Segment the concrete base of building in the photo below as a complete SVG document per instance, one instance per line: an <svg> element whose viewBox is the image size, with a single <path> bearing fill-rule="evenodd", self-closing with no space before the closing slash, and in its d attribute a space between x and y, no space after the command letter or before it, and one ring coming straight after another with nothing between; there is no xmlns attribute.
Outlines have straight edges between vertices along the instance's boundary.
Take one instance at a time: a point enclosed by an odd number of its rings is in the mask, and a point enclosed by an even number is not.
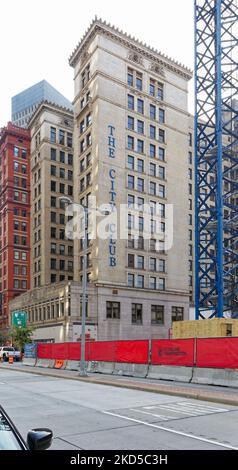
<svg viewBox="0 0 238 470"><path fill-rule="evenodd" d="M150 365L147 377L151 379L165 380L172 381L184 382L188 383L192 381L193 368L191 367L175 366L164 366L160 365L156 366L154 365Z"/></svg>
<svg viewBox="0 0 238 470"><path fill-rule="evenodd" d="M228 369L201 368L194 368L193 374L192 383L197 384L204 384L209 385L222 386L233 387L238 388L238 370Z"/></svg>

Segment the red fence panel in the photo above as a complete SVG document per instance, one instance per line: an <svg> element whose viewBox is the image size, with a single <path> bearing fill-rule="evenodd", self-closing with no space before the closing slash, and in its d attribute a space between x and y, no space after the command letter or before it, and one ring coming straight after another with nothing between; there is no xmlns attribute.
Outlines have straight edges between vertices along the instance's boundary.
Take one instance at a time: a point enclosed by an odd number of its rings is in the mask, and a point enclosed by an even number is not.
<svg viewBox="0 0 238 470"><path fill-rule="evenodd" d="M228 337L230 338L203 338L197 339L197 359L196 363L197 367L226 368L233 368L238 369L238 338Z"/></svg>
<svg viewBox="0 0 238 470"><path fill-rule="evenodd" d="M50 343L39 343L37 349L37 357L40 359L52 359L52 344Z"/></svg>
<svg viewBox="0 0 238 470"><path fill-rule="evenodd" d="M139 340L137 341L116 341L116 355L115 362L127 363L146 364L148 363L149 345L149 340Z"/></svg>
<svg viewBox="0 0 238 470"><path fill-rule="evenodd" d="M164 365L187 366L194 366L194 339L187 339L181 340L152 340L151 353L151 365Z"/></svg>
<svg viewBox="0 0 238 470"><path fill-rule="evenodd" d="M81 343L79 342L71 342L73 343L68 343L68 355L67 359L70 360L80 360L81 356Z"/></svg>
<svg viewBox="0 0 238 470"><path fill-rule="evenodd" d="M52 344L52 358L55 359L59 359L66 360L68 355L68 348L67 343L54 343L56 344Z"/></svg>
<svg viewBox="0 0 238 470"><path fill-rule="evenodd" d="M88 344L89 348L89 361L94 361L115 362L115 356L116 358L115 352L116 342L110 341L106 341L102 342L98 341L99 342L92 342Z"/></svg>

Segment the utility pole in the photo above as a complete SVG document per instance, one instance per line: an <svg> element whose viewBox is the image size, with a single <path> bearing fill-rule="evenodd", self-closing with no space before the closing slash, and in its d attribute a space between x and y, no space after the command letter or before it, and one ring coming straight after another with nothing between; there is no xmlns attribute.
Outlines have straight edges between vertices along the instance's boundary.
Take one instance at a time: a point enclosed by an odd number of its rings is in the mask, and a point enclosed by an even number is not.
<svg viewBox="0 0 238 470"><path fill-rule="evenodd" d="M80 373L79 375L83 377L87 376L86 368L85 353L85 340L86 318L86 312L87 290L87 250L88 228L88 213L87 208L84 207L84 212L83 223L84 227L83 250L83 267L82 290L82 312L81 335L81 352L80 369Z"/></svg>

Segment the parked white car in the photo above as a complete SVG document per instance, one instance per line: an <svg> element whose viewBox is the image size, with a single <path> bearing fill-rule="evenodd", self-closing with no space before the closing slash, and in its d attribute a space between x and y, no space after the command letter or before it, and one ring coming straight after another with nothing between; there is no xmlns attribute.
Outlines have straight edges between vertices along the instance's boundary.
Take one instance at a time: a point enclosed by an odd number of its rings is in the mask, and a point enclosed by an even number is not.
<svg viewBox="0 0 238 470"><path fill-rule="evenodd" d="M19 361L20 359L20 351L17 351L14 347L8 346L4 346L0 347L0 360L7 362L9 358L9 357L13 357L15 361Z"/></svg>

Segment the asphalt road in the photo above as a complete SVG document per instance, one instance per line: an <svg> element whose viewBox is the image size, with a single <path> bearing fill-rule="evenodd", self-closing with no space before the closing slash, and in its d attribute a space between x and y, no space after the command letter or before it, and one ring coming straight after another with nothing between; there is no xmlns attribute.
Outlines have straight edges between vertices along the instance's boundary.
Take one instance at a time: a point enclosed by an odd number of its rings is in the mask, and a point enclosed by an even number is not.
<svg viewBox="0 0 238 470"><path fill-rule="evenodd" d="M52 449L71 450L83 449L88 450L96 449L153 450L219 450L238 449L238 407L159 394L76 381L43 376L9 370L1 368L0 373L0 402L25 438L28 429L35 427L49 427L53 430L54 438Z"/></svg>

